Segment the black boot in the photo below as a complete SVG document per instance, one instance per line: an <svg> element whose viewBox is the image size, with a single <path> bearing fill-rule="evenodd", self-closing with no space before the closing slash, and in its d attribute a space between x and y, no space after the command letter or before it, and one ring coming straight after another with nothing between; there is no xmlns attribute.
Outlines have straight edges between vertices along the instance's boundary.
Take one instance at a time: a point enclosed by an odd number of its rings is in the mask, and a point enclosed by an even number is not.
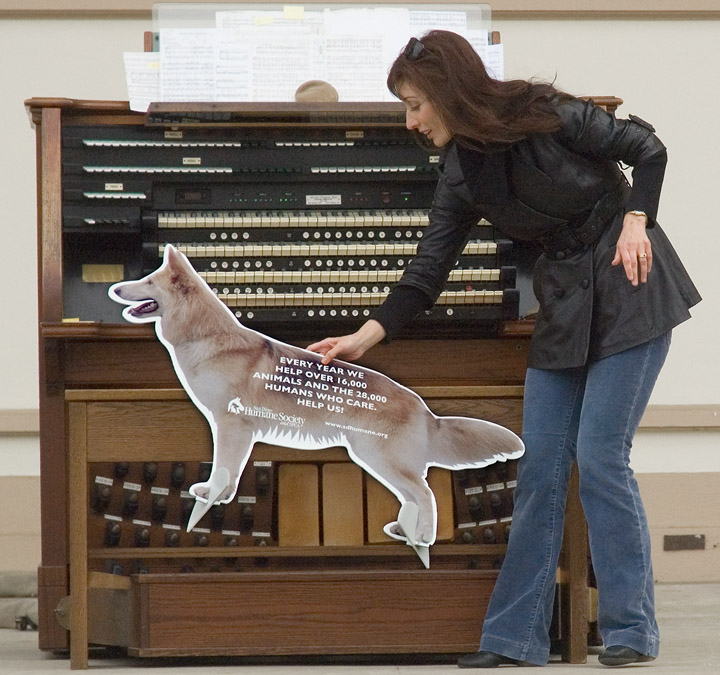
<svg viewBox="0 0 720 675"><path fill-rule="evenodd" d="M518 660L488 651L478 651L478 652L461 656L458 660L458 667L463 668L494 668L504 664L518 665L520 663Z"/></svg>
<svg viewBox="0 0 720 675"><path fill-rule="evenodd" d="M598 657L599 662L603 665L610 666L620 666L637 663L652 661L655 657L642 654L629 647L618 645L608 646Z"/></svg>

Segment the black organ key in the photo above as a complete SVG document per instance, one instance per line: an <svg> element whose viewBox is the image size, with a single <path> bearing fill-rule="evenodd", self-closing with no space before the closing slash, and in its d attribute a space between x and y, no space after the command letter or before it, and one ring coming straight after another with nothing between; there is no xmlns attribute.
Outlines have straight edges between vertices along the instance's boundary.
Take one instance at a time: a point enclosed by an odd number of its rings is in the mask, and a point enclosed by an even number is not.
<svg viewBox="0 0 720 675"><path fill-rule="evenodd" d="M493 527L486 527L482 533L482 539L485 544L492 544L496 543L497 539L495 531Z"/></svg>
<svg viewBox="0 0 720 675"><path fill-rule="evenodd" d="M471 495L468 499L468 505L470 512L471 516L476 520L482 520L483 514L482 503L480 498L476 495Z"/></svg>
<svg viewBox="0 0 720 675"><path fill-rule="evenodd" d="M125 490L125 493L123 503L123 514L127 516L133 516L137 512L139 504L139 496L138 492L129 490Z"/></svg>
<svg viewBox="0 0 720 675"><path fill-rule="evenodd" d="M172 487L179 488L183 486L185 482L186 474L186 468L184 462L174 462L171 469L170 480Z"/></svg>
<svg viewBox="0 0 720 675"><path fill-rule="evenodd" d="M120 479L124 478L128 474L129 470L129 462L117 462L114 468L115 476Z"/></svg>
<svg viewBox="0 0 720 675"><path fill-rule="evenodd" d="M207 482L210 477L212 469L212 465L208 463L201 463L198 472L198 482Z"/></svg>
<svg viewBox="0 0 720 675"><path fill-rule="evenodd" d="M270 486L270 474L266 469L262 468L258 468L256 471L255 481L255 485L257 496L262 497L266 495Z"/></svg>
<svg viewBox="0 0 720 675"><path fill-rule="evenodd" d="M144 526L136 527L134 535L134 542L136 547L148 547L150 543L150 531L148 527Z"/></svg>
<svg viewBox="0 0 720 675"><path fill-rule="evenodd" d="M490 508L493 514L498 518L504 515L504 501L502 495L498 492L494 492L490 494L489 500L490 504Z"/></svg>
<svg viewBox="0 0 720 675"><path fill-rule="evenodd" d="M221 504L217 504L210 508L210 518L213 529L221 529L225 518L225 505Z"/></svg>
<svg viewBox="0 0 720 675"><path fill-rule="evenodd" d="M155 521L162 521L165 517L167 513L167 508L168 506L166 497L162 495L153 495L151 509L151 519Z"/></svg>
<svg viewBox="0 0 720 675"><path fill-rule="evenodd" d="M252 529L254 522L254 512L253 507L249 504L244 504L241 510L240 519L240 524L241 530L247 531Z"/></svg>
<svg viewBox="0 0 720 675"><path fill-rule="evenodd" d="M106 510L110 502L112 494L112 488L108 485L100 484L96 484L95 487L92 507L95 511L100 513Z"/></svg>
<svg viewBox="0 0 720 675"><path fill-rule="evenodd" d="M149 484L153 483L156 479L158 474L158 466L156 462L146 462L143 466L143 478L145 482Z"/></svg>
<svg viewBox="0 0 720 675"><path fill-rule="evenodd" d="M108 574L119 575L123 575L123 568L119 561L111 559L106 559L103 566L104 572Z"/></svg>
<svg viewBox="0 0 720 675"><path fill-rule="evenodd" d="M104 541L106 546L113 547L117 546L119 544L121 533L121 526L119 522L113 521L107 521L105 529L105 534Z"/></svg>

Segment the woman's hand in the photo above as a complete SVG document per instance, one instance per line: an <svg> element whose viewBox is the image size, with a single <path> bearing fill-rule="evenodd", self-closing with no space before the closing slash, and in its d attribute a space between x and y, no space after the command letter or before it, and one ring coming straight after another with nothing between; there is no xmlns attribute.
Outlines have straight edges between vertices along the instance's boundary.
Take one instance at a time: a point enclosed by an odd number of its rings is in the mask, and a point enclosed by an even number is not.
<svg viewBox="0 0 720 675"><path fill-rule="evenodd" d="M628 280L636 287L639 283L646 283L648 274L652 266L652 255L651 244L646 232L647 217L643 215L638 215L631 213L625 213L622 231L617 242L615 256L611 264L615 266L622 263Z"/></svg>
<svg viewBox="0 0 720 675"><path fill-rule="evenodd" d="M385 330L377 320L370 319L355 333L339 337L330 337L307 346L307 350L323 355L322 363L327 364L337 357L349 361L353 361L359 358L370 348L382 340L386 334Z"/></svg>

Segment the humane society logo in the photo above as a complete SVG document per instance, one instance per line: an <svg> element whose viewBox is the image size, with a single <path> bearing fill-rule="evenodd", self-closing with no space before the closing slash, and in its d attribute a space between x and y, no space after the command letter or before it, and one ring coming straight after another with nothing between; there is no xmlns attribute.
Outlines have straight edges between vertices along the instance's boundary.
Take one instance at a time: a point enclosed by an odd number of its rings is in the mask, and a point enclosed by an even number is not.
<svg viewBox="0 0 720 675"><path fill-rule="evenodd" d="M301 428L305 423L305 418L298 416L275 411L263 406L255 406L249 407L242 404L240 397L236 397L229 402L227 408L228 412L237 415L243 414L252 417L268 419L278 422L282 426Z"/></svg>

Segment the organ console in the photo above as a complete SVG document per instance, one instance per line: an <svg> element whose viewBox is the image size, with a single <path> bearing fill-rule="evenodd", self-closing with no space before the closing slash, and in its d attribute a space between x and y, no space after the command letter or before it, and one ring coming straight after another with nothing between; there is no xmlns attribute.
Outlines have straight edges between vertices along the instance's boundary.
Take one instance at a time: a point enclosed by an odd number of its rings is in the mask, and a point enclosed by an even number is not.
<svg viewBox="0 0 720 675"><path fill-rule="evenodd" d="M87 667L87 643L122 646L133 656L459 653L476 650L483 617L512 525L513 462L471 471L430 470L428 478L438 501L438 539L426 571L408 547L387 538L381 526L396 516L398 500L336 448L310 453L257 444L232 504L214 507L190 534L185 530L193 502L187 487L207 477L213 452L207 424L180 386L167 354L149 327L123 323L119 306L106 297L110 283L140 277L158 266L166 243L177 246L243 324L295 344L356 327L381 302L410 260L426 227L438 156L415 145L405 131L401 104L153 104L147 114L132 113L124 102L31 99L25 103L37 132L42 535L42 562L39 570L40 648L70 651L72 667ZM513 246L482 221L474 229L438 303L397 340L366 355L363 362L416 390L437 414L476 415L520 431L523 381L531 322L520 320ZM581 517L568 513L571 536L562 556L558 632L567 660L584 661L587 629L585 540ZM65 612L71 594L72 617Z"/></svg>
<svg viewBox="0 0 720 675"><path fill-rule="evenodd" d="M282 116L280 107L225 113L218 104L199 105L181 112L154 103L145 124L112 126L97 124L65 127L62 139L64 271L64 315L84 321L120 322L120 308L106 299L109 281L139 276L156 268L168 241L185 253L202 276L246 326L283 338L291 321L293 337L314 338L326 331L350 330L380 304L415 252L427 223L427 210L434 188L438 153L421 149L405 131L397 106L366 105L364 110L346 105L290 105ZM518 318L518 297L509 241L495 238L491 225L482 222L474 230L436 307L424 314L413 330L431 334L497 334L502 322Z"/></svg>

